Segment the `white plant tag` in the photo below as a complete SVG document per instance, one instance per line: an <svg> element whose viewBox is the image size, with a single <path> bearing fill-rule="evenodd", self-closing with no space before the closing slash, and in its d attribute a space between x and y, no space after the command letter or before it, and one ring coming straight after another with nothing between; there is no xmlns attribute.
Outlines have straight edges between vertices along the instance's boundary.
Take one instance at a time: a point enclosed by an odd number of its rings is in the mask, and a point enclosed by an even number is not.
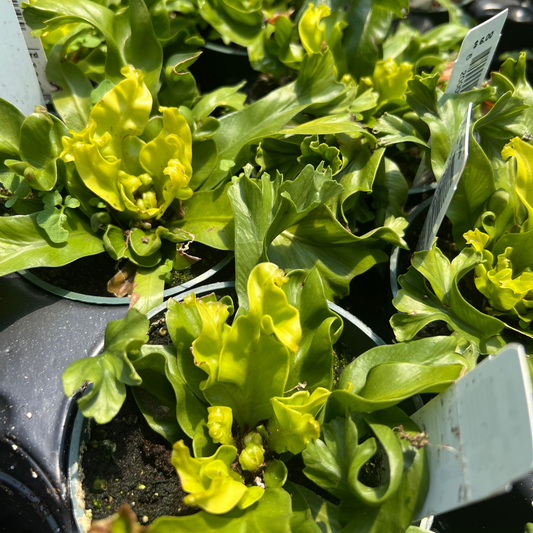
<svg viewBox="0 0 533 533"><path fill-rule="evenodd" d="M45 73L47 62L46 56L39 38L31 37L30 29L26 24L23 15L23 10L20 4L20 0L10 0L15 11L20 28L26 44L27 49L31 59L42 92L46 102L51 102L51 94L54 90L53 86L48 81Z"/></svg>
<svg viewBox="0 0 533 533"><path fill-rule="evenodd" d="M464 39L457 59L454 64L445 93L460 93L465 92L477 87L479 88L484 80L491 63L494 54L506 19L508 10L506 9L485 22L475 27L468 32Z"/></svg>
<svg viewBox="0 0 533 533"><path fill-rule="evenodd" d="M531 380L523 345L514 343L508 345L496 356L491 356L441 394L426 404L411 417L428 436L430 444L426 447L430 468L430 486L424 505L415 518L418 519L447 512L510 490L513 482L524 477L533 469L533 402Z"/></svg>
<svg viewBox="0 0 533 533"><path fill-rule="evenodd" d="M26 115L32 113L36 105L41 105L45 104L39 85L19 24L16 13L11 3L4 0L0 2L0 20L2 24L2 30L0 34L0 49L2 53L0 57L0 97L18 107Z"/></svg>
<svg viewBox="0 0 533 533"><path fill-rule="evenodd" d="M483 23L470 30L463 41L458 57L454 65L444 94L466 92L476 87L480 87L486 76L498 43L509 10L505 10ZM427 168L424 157L420 164L413 183L413 187L420 187L422 178L426 174ZM431 147L431 138L429 143Z"/></svg>
<svg viewBox="0 0 533 533"><path fill-rule="evenodd" d="M470 130L470 120L473 104L470 102L465 116L460 126L449 154L445 163L445 168L441 178L436 187L432 202L417 244L416 251L427 250L431 247L450 204L466 164L468 157Z"/></svg>

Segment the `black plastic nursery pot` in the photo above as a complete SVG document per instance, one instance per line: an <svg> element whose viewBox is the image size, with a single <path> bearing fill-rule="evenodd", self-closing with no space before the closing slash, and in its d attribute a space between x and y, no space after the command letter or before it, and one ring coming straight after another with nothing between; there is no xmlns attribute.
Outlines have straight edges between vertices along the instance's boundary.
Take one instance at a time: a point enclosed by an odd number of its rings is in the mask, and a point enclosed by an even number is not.
<svg viewBox="0 0 533 533"><path fill-rule="evenodd" d="M128 306L92 305L59 297L37 287L16 273L0 278L0 327L2 341L0 363L0 531L12 533L70 532L70 506L63 464L65 453L64 429L69 421L69 401L62 391L61 374L70 363L82 355L97 353L107 322L125 316Z"/></svg>
<svg viewBox="0 0 533 533"><path fill-rule="evenodd" d="M62 373L71 362L82 356L95 355L100 351L104 331L108 322L126 316L130 298L100 297L71 292L51 285L25 270L21 275L11 274L0 278L0 329L2 342L0 361L0 532L72 532L70 506L64 466L67 444L64 430L72 420L69 414L72 402L64 396L61 380ZM219 276L229 276L224 269L232 260L232 254L228 254L218 264L186 283L165 291L167 297Z"/></svg>
<svg viewBox="0 0 533 533"><path fill-rule="evenodd" d="M69 401L68 415L72 423L64 425L64 442L70 443L65 451L67 460L64 473L67 480L72 506L72 514L75 525L74 529L75 533L86 533L90 521L86 516L84 495L81 483L82 474L80 470L80 447L84 447L91 438L90 425L81 412L77 410L74 400ZM359 319L337 305L330 303L330 309L340 315L344 322L344 330L339 341L345 345L355 347L353 355L358 355L375 346L385 344L383 340ZM194 290L190 290L180 294L175 299L179 301L192 292L199 296L203 296L214 292L218 296L235 295L234 282L222 282L200 287ZM154 318L166 309L166 302L151 311L148 315L149 318Z"/></svg>
<svg viewBox="0 0 533 533"><path fill-rule="evenodd" d="M533 3L529 0L477 0L469 6L469 12L481 23L491 18L505 9L508 9L508 14L500 39L495 58L502 52L514 50L531 49L532 45L531 38L531 30L533 26Z"/></svg>
<svg viewBox="0 0 533 533"><path fill-rule="evenodd" d="M508 15L495 53L491 65L491 71L498 71L502 63L498 56L506 52L516 52L526 50L531 51L533 45L531 37L533 29L533 1L529 0L476 0L468 6L468 13L475 18L478 23L482 23L506 9L508 9ZM526 64L526 76L530 84L533 79L533 64L529 59Z"/></svg>
<svg viewBox="0 0 533 533"><path fill-rule="evenodd" d="M432 0L416 0L410 2L409 13L409 20L411 25L423 33L438 25L447 23L449 20L449 15L447 10L443 6ZM457 6L466 9L473 0L458 0L460 1L454 2Z"/></svg>

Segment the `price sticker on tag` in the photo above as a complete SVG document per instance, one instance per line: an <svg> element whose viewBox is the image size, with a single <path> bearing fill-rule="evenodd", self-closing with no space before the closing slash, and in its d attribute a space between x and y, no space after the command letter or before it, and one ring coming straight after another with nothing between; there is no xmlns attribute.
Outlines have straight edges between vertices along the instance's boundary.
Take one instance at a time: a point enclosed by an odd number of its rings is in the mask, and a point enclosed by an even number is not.
<svg viewBox="0 0 533 533"><path fill-rule="evenodd" d="M446 93L460 93L465 92L477 87L480 87L485 78L495 52L507 15L508 10L506 9L483 23L470 30L463 41L458 58L455 62L447 86Z"/></svg>
<svg viewBox="0 0 533 533"><path fill-rule="evenodd" d="M431 205L422 230L416 249L416 251L426 250L430 249L439 229L456 189L467 162L469 145L470 127L470 120L473 104L470 103L464 118L455 137L454 142L445 163L444 171L440 180L437 185Z"/></svg>
<svg viewBox="0 0 533 533"><path fill-rule="evenodd" d="M45 71L46 69L47 59L39 38L35 38L31 35L29 26L27 26L23 16L23 10L20 4L20 0L10 0L12 4L29 54L42 92L46 102L51 102L51 93L54 89L52 85L48 82Z"/></svg>

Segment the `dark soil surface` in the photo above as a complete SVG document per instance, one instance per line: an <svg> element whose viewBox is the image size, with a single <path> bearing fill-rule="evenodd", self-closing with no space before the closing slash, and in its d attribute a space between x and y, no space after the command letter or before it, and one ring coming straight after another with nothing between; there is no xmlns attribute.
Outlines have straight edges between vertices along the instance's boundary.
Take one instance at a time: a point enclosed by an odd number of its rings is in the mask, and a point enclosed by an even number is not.
<svg viewBox="0 0 533 533"><path fill-rule="evenodd" d="M106 253L83 258L62 267L52 268L46 267L31 269L30 272L45 281L57 287L74 292L95 296L114 297L107 290L107 283L116 273L121 265ZM217 264L226 256L228 252L214 249L198 243L191 243L188 254L202 259L185 270L174 271L173 283L166 288L177 286L190 280L202 274Z"/></svg>
<svg viewBox="0 0 533 533"><path fill-rule="evenodd" d="M117 511L123 503L129 503L142 524L149 524L159 516L170 515L177 516L191 514L197 510L183 504L183 498L186 494L181 488L178 476L170 462L171 454L171 445L148 426L138 408L132 395L129 391L127 398L119 414L109 424L97 425L91 420L90 440L86 444L86 449L82 456L81 467L83 474L83 487L85 494L85 506L88 514L94 519L105 518Z"/></svg>
<svg viewBox="0 0 533 533"><path fill-rule="evenodd" d="M340 377L345 367L351 363L355 359L352 355L349 346L342 341L338 341L334 346L333 371L333 389L338 388Z"/></svg>
<svg viewBox="0 0 533 533"><path fill-rule="evenodd" d="M149 339L148 344L155 345L160 345L167 346L172 345L172 341L166 327L166 320L165 318L166 310L164 310L151 319L150 323L150 327L148 331Z"/></svg>
<svg viewBox="0 0 533 533"><path fill-rule="evenodd" d="M4 198L0 198L0 216L12 216L16 214L13 210L12 208L7 208L5 207L6 199ZM5 194L6 191L2 188L0 186L0 194Z"/></svg>
<svg viewBox="0 0 533 533"><path fill-rule="evenodd" d="M113 296L107 290L107 282L117 273L117 261L114 260L106 253L96 255L82 258L62 267L51 268L45 267L30 269L30 272L39 278L57 287L74 292L95 296Z"/></svg>

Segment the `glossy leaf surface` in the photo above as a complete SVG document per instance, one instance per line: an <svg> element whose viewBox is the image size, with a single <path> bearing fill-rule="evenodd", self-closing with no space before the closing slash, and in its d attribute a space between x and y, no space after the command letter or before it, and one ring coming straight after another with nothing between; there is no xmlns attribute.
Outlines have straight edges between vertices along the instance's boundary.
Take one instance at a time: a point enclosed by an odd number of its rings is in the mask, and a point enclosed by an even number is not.
<svg viewBox="0 0 533 533"><path fill-rule="evenodd" d="M327 102L338 96L343 89L343 85L334 81L333 67L331 54L325 53L306 57L296 81L272 92L267 96L242 110L227 115L220 119L220 128L213 137L218 146L218 162L225 160L234 160L238 169L247 161L239 159L239 153L247 144L277 132L283 128L294 116L313 104ZM211 189L226 179L227 171L221 169L218 164L205 183L204 187Z"/></svg>
<svg viewBox="0 0 533 533"><path fill-rule="evenodd" d="M44 266L53 267L62 266L82 257L99 254L104 251L102 240L92 232L89 225L73 211L66 210L66 220L63 227L70 234L67 242L57 244L51 241L46 232L37 223L38 214L23 215L8 217L0 217L0 275L24 269Z"/></svg>
<svg viewBox="0 0 533 533"><path fill-rule="evenodd" d="M215 454L209 457L193 458L184 443L180 439L174 446L171 460L178 473L183 489L189 493L184 499L184 503L201 509L213 515L221 515L227 513L237 506L241 509L246 509L262 498L265 492L260 487L254 486L249 488L244 485L239 475L230 468L236 457L237 449L230 445L222 445L216 450Z"/></svg>
<svg viewBox="0 0 533 533"><path fill-rule="evenodd" d="M324 438L309 445L303 453L305 464L304 473L316 483L341 499L339 518L346 531L366 532L391 531L405 531L417 509L423 503L428 487L428 467L424 449L417 450L404 441L394 431L400 424L411 437L419 432L417 426L397 407L371 415L354 415L344 418L334 418L323 426ZM361 480L363 466L377 451L376 439L387 458L389 474L382 477L375 471L370 486ZM372 435L365 440L365 434ZM376 462L384 461L383 456Z"/></svg>
<svg viewBox="0 0 533 533"><path fill-rule="evenodd" d="M326 409L326 414L347 408L351 411L372 412L394 406L417 393L428 392L442 392L452 384L467 369L467 361L455 352L457 341L452 337L431 337L431 338L396 344L375 347L362 354L345 368L340 378L338 390L333 391Z"/></svg>
<svg viewBox="0 0 533 533"><path fill-rule="evenodd" d="M247 284L250 306L248 313L239 315L231 328L224 323L228 312L217 303L205 304L201 301L190 300L189 305L196 305L202 318L202 332L192 345L196 362L210 377L199 386L210 405L223 405L231 407L234 416L241 427L252 427L272 414L270 398L283 395L289 367L289 350L295 351L302 335L297 310L288 304L285 294L279 287L283 282L283 275L274 264L263 263L254 269ZM264 376L269 375L268 381Z"/></svg>
<svg viewBox="0 0 533 533"><path fill-rule="evenodd" d="M200 531L207 533L233 533L237 531L241 533L292 533L299 530L293 528L292 524L302 522L301 516L295 515L292 506L292 501L288 492L283 489L266 489L263 497L254 505L244 510L236 509L222 516L213 515L205 512L183 517L164 517L157 519L151 527L151 533L196 533ZM313 523L307 523L309 533L319 533L320 529Z"/></svg>

